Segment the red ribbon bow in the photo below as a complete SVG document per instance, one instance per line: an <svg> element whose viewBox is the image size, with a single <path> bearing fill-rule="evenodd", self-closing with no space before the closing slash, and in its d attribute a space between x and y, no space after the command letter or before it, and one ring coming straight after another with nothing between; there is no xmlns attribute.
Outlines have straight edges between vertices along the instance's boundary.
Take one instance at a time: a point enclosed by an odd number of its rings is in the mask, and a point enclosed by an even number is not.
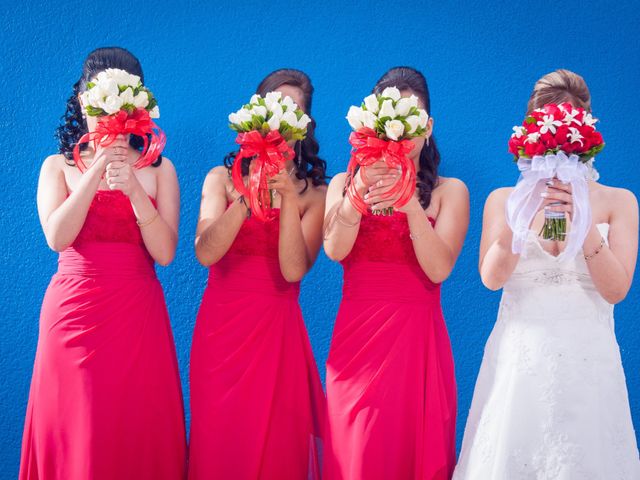
<svg viewBox="0 0 640 480"><path fill-rule="evenodd" d="M294 158L294 152L282 136L279 131L270 131L264 138L259 131L253 131L238 134L236 141L240 146L240 151L235 157L232 169L232 179L235 187L238 192L248 198L252 214L258 219L262 221L272 220L275 216L271 204L271 195L267 181L267 177L275 176L284 166L286 160ZM254 158L250 166L248 186L245 186L242 173L242 162L243 158Z"/></svg>
<svg viewBox="0 0 640 480"><path fill-rule="evenodd" d="M143 108L139 108L130 113L125 110L121 110L115 114L101 117L98 121L95 131L84 134L76 144L73 151L75 163L82 172L87 169L80 155L80 144L84 143L93 142L94 148L98 146L106 147L113 143L119 135L133 134L142 138L144 143L142 152L134 164L134 168L143 168L154 162L161 153L166 143L166 135L151 119L148 112Z"/></svg>
<svg viewBox="0 0 640 480"><path fill-rule="evenodd" d="M362 171L362 175L366 175L366 167L382 160L391 168L401 168L401 177L384 196L385 199L391 198L399 194L397 201L393 203L393 207L402 207L409 201L415 190L416 184L416 171L414 161L407 156L415 146L410 140L395 141L379 139L374 130L366 127L351 133L349 141L353 148L348 168L348 175L351 180L347 189L348 196L355 208L364 215L369 213L368 206L358 194L353 180L358 166Z"/></svg>

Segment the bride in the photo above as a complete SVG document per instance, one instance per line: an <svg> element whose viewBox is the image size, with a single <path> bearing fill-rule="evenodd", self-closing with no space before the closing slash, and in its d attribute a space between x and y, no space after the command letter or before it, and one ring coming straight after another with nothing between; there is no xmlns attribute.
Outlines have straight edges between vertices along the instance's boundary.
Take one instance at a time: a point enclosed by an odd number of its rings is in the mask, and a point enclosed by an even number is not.
<svg viewBox="0 0 640 480"><path fill-rule="evenodd" d="M594 169L588 164L588 198L593 218L578 254L560 256L568 242L543 241L537 235L544 221L544 210L562 212L571 220L574 205L570 187L556 180L547 183L539 210L532 221L521 255L512 253L512 233L504 211L513 188L498 189L489 196L485 206L480 255L480 271L483 283L491 290L504 288L497 321L487 343L469 415L458 465L454 474L455 480L586 479L640 479L640 465L622 365L614 330L613 305L624 299L631 285L638 249L638 204L631 191L601 185ZM582 77L566 70L558 70L542 77L536 84L528 105L528 113L546 104L567 102L590 111L590 94Z"/></svg>

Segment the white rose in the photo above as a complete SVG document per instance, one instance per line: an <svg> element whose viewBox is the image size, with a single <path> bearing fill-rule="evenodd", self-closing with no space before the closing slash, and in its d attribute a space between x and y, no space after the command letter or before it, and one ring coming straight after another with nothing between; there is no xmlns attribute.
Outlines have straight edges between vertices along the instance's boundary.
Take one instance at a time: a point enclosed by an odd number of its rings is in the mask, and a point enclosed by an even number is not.
<svg viewBox="0 0 640 480"><path fill-rule="evenodd" d="M245 122L252 120L252 113L248 110L242 109L238 111L229 115L229 119L230 123L239 125Z"/></svg>
<svg viewBox="0 0 640 480"><path fill-rule="evenodd" d="M104 81L105 82L100 82L99 86L104 93L104 96L119 96L119 91L118 84L113 79L109 78Z"/></svg>
<svg viewBox="0 0 640 480"><path fill-rule="evenodd" d="M93 106L92 103L90 91L84 91L80 96L82 106L86 111L87 106Z"/></svg>
<svg viewBox="0 0 640 480"><path fill-rule="evenodd" d="M102 71L98 73L93 82L94 83L101 83L107 81L110 77L107 71Z"/></svg>
<svg viewBox="0 0 640 480"><path fill-rule="evenodd" d="M138 108L145 108L148 106L149 102L149 98L147 92L143 91L140 91L134 98L134 102L133 102L137 109Z"/></svg>
<svg viewBox="0 0 640 480"><path fill-rule="evenodd" d="M395 87L388 87L383 90L383 91L381 95L382 97L386 97L390 98L395 101L398 101L401 97L400 91Z"/></svg>
<svg viewBox="0 0 640 480"><path fill-rule="evenodd" d="M122 100L123 104L134 104L134 100L133 91L130 87L119 94L121 95L119 95Z"/></svg>
<svg viewBox="0 0 640 480"><path fill-rule="evenodd" d="M275 116L282 117L283 113L283 109L281 104L279 103L273 103L270 109L269 107L269 109L273 114Z"/></svg>
<svg viewBox="0 0 640 480"><path fill-rule="evenodd" d="M139 86L141 82L141 80L139 76L133 74L129 74L128 77L128 85L135 87Z"/></svg>
<svg viewBox="0 0 640 480"><path fill-rule="evenodd" d="M379 118L388 117L395 118L396 114L396 113L394 109L392 100L385 100L382 104L382 105L379 112L378 111L378 116Z"/></svg>
<svg viewBox="0 0 640 480"><path fill-rule="evenodd" d="M274 131L275 130L279 130L282 116L280 115L273 115L267 122L269 126L270 130Z"/></svg>
<svg viewBox="0 0 640 480"><path fill-rule="evenodd" d="M151 118L158 118L160 117L160 113L159 108L156 104L149 112L150 119Z"/></svg>
<svg viewBox="0 0 640 480"><path fill-rule="evenodd" d="M419 111L419 126L422 128L426 128L428 121L429 117L425 110L421 109Z"/></svg>
<svg viewBox="0 0 640 480"><path fill-rule="evenodd" d="M410 98L406 97L405 98L401 98L397 103L395 107L396 112L398 116L402 116L403 117L407 116L411 108L411 102Z"/></svg>
<svg viewBox="0 0 640 480"><path fill-rule="evenodd" d="M351 106L346 117L350 125L354 130L358 130L364 126L362 121L363 115L363 110L359 107Z"/></svg>
<svg viewBox="0 0 640 480"><path fill-rule="evenodd" d="M113 114L118 112L121 108L123 104L122 98L117 95L108 95L104 100L99 103L99 107L103 109L107 114Z"/></svg>
<svg viewBox="0 0 640 480"><path fill-rule="evenodd" d="M291 97L287 96L286 96L282 99L281 103L282 107L286 107L287 111L292 110L290 111L294 111L298 108L296 104Z"/></svg>
<svg viewBox="0 0 640 480"><path fill-rule="evenodd" d="M375 129L375 125L377 120L377 116L373 113L367 110L362 112L362 116L361 119L364 126L371 129Z"/></svg>
<svg viewBox="0 0 640 480"><path fill-rule="evenodd" d="M398 120L390 120L385 123L385 132L387 137L392 140L396 141L401 137L404 132L404 126L402 122Z"/></svg>
<svg viewBox="0 0 640 480"><path fill-rule="evenodd" d="M419 125L420 120L419 116L414 115L410 115L412 116L409 116L405 119L407 123L408 123L410 127L408 132L409 134L413 134L417 129Z"/></svg>
<svg viewBox="0 0 640 480"><path fill-rule="evenodd" d="M284 122L288 124L288 125L292 127L296 127L298 123L298 120L293 110L288 109L282 116L282 122Z"/></svg>
<svg viewBox="0 0 640 480"><path fill-rule="evenodd" d="M251 109L250 111L252 115L257 115L263 118L264 119L267 115L267 111L266 107L257 105L254 105Z"/></svg>
<svg viewBox="0 0 640 480"><path fill-rule="evenodd" d="M253 94L251 98L249 103L253 105L259 105L259 100L260 96L257 94Z"/></svg>
<svg viewBox="0 0 640 480"><path fill-rule="evenodd" d="M311 119L307 114L303 114L300 118L297 123L297 128L302 129L306 129L308 125L311 121Z"/></svg>
<svg viewBox="0 0 640 480"><path fill-rule="evenodd" d="M282 95L281 92L277 91L272 91L274 92L268 92L265 97L265 102L268 109L271 110L274 103L279 103L280 100Z"/></svg>
<svg viewBox="0 0 640 480"><path fill-rule="evenodd" d="M374 114L378 113L379 107L379 102L377 97L375 94L371 94L364 99L364 103L367 111L371 112Z"/></svg>

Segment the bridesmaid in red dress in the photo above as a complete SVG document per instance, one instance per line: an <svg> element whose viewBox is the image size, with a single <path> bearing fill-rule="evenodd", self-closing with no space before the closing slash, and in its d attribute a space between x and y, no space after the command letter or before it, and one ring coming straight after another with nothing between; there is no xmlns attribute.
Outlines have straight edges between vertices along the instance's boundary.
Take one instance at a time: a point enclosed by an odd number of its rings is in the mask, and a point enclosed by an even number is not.
<svg viewBox="0 0 640 480"><path fill-rule="evenodd" d="M58 269L49 286L42 305L39 336L23 439L19 479L24 480L171 480L178 480L186 477L186 447L182 398L172 334L162 289L154 272L154 261L165 266L172 261L176 247L179 206L179 194L176 173L169 159L159 157L152 166L133 171L131 164L137 160L142 139L121 137L107 148L84 148L82 156L88 170L81 174L71 159L73 146L85 132L95 130L97 118L84 115L78 98L90 80L106 68L117 68L142 77L141 65L131 53L121 48L106 48L93 51L84 62L83 72L69 99L63 125L59 128L60 154L48 157L42 166L38 189L38 212L48 245L59 254Z"/></svg>
<svg viewBox="0 0 640 480"><path fill-rule="evenodd" d="M192 347L190 380L191 418L189 468L189 480L220 479L247 480L302 480L319 478L320 462L318 457L325 409L324 395L298 302L299 282L314 263L321 245L325 192L325 162L319 158L312 121L305 140L294 145L295 159L287 162L285 169L271 179L278 216L271 222L263 223L248 214L247 203L233 187L230 172L232 156L225 161L226 165L212 169L204 183L195 244L198 260L210 269L208 282L196 322ZM263 95L270 91L279 91L291 97L306 113L310 114L313 88L307 75L297 70L286 69L273 72L259 85L257 93ZM243 169L246 176L250 161L246 159Z"/></svg>
<svg viewBox="0 0 640 480"><path fill-rule="evenodd" d="M452 271L466 234L469 216L468 190L460 180L438 176L439 154L432 136L433 122L430 117L425 137L414 139L416 146L411 153L418 172L417 188L412 200L389 216L361 215L345 194L346 173L338 174L330 183L327 199L324 248L329 257L342 263L344 270L343 298L336 320L327 365L328 428L324 475L329 480L384 479L450 479L455 463L456 395L453 360L448 336L440 305L440 285ZM380 161L362 175L360 170L353 178L359 192L373 211L381 210L393 203L381 201L381 196L396 180L397 174ZM420 107L431 113L427 82L421 73L411 68L402 67L389 70L377 83L373 93L380 93L387 87L397 87L404 96L417 95Z"/></svg>

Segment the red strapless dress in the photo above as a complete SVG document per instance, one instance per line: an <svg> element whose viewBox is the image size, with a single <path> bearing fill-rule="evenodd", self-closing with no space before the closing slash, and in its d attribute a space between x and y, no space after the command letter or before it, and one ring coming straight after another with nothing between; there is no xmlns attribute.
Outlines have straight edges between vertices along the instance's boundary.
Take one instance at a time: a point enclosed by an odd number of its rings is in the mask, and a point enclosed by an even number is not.
<svg viewBox="0 0 640 480"><path fill-rule="evenodd" d="M367 216L362 219L358 236L352 250L342 263L344 268L343 297L336 320L327 365L328 427L324 475L329 480L450 479L455 463L456 393L452 353L440 303L440 286L430 281L420 267L414 252L405 214L397 213L391 216Z"/></svg>
<svg viewBox="0 0 640 480"><path fill-rule="evenodd" d="M319 478L319 452L325 405L324 395L298 302L299 283L287 283L281 275L278 259L279 220L263 223L252 217L244 222L231 248L221 260L210 268L208 283L196 321L191 356L190 386L191 414L189 480L229 479L238 480L302 480Z"/></svg>
<svg viewBox="0 0 640 480"><path fill-rule="evenodd" d="M173 338L162 289L156 277L152 260L145 248L129 199L119 191L97 191L82 229L72 246L60 253L58 271L53 277L45 295L41 311L39 337L24 430L19 479L24 480L142 480L178 480L186 477L186 447L182 396Z"/></svg>

